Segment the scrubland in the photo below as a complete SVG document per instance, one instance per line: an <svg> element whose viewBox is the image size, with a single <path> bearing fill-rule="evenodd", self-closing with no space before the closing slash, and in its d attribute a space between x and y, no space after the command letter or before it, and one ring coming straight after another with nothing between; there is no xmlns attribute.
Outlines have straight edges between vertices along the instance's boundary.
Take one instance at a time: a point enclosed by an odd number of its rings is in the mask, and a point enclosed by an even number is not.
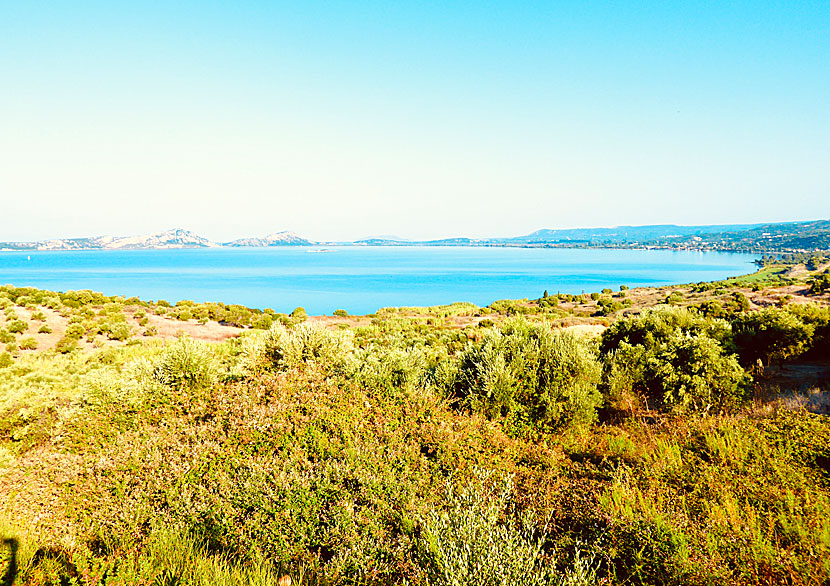
<svg viewBox="0 0 830 586"><path fill-rule="evenodd" d="M684 286L498 301L485 308L463 303L431 308L386 308L371 316L283 314L220 304L147 302L85 291L60 293L0 286L0 523L4 584L273 584L288 575L294 584L530 585L539 584L826 584L830 577L830 429L825 392L830 363L830 320L825 267L771 267L744 279Z"/></svg>

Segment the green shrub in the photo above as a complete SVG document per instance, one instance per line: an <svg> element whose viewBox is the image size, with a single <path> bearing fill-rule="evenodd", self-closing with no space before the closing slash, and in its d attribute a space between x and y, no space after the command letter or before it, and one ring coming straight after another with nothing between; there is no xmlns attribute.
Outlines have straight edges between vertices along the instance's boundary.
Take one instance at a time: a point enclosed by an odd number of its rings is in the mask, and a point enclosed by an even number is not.
<svg viewBox="0 0 830 586"><path fill-rule="evenodd" d="M38 344L37 340L33 337L29 336L21 339L19 343L20 349L25 350L34 350L37 348Z"/></svg>
<svg viewBox="0 0 830 586"><path fill-rule="evenodd" d="M433 510L424 518L421 536L418 542L419 563L424 571L426 584L433 586L548 586L556 583L552 565L546 557L544 551L545 536L537 533L526 519L516 516L513 503L513 484L507 476L492 484L487 474L480 474L470 485L457 489L450 484L447 489L446 510Z"/></svg>
<svg viewBox="0 0 830 586"><path fill-rule="evenodd" d="M335 316L340 317L346 317L348 316L348 312L342 309L338 309L333 312L334 317Z"/></svg>
<svg viewBox="0 0 830 586"><path fill-rule="evenodd" d="M787 311L798 318L802 323L811 328L812 332L811 342L809 352L817 357L825 357L830 356L830 307L822 306L812 303L808 304L792 304L787 306Z"/></svg>
<svg viewBox="0 0 830 586"><path fill-rule="evenodd" d="M679 334L704 335L714 339L723 344L731 339L731 327L726 321L709 319L695 314L684 308L672 307L665 307L656 309L647 309L637 316L627 316L615 321L603 334L600 347L601 354L607 354L617 349L623 341L632 346L643 346L648 352L667 342L670 337Z"/></svg>
<svg viewBox="0 0 830 586"><path fill-rule="evenodd" d="M168 346L158 362L155 366L154 375L157 381L165 386L176 389L205 387L215 383L217 376L217 364L209 347L204 343L183 337Z"/></svg>
<svg viewBox="0 0 830 586"><path fill-rule="evenodd" d="M301 324L290 330L278 323L274 323L268 332L260 335L247 337L243 343L243 360L247 369L251 371L271 368L282 369L308 362L314 362L324 366L333 367L341 366L352 357L355 348L351 332L343 331L331 331L317 324Z"/></svg>
<svg viewBox="0 0 830 586"><path fill-rule="evenodd" d="M0 355L0 368L5 368L11 366L13 363L13 359L12 355L8 352L2 352Z"/></svg>
<svg viewBox="0 0 830 586"><path fill-rule="evenodd" d="M724 310L723 305L719 300L708 300L696 307L699 313L708 318L721 318L725 317L726 313Z"/></svg>
<svg viewBox="0 0 830 586"><path fill-rule="evenodd" d="M532 312L531 308L525 305L521 304L514 300L505 299L503 300L498 300L489 305L489 309L503 315L512 316L527 314Z"/></svg>
<svg viewBox="0 0 830 586"><path fill-rule="evenodd" d="M273 322L273 318L268 314L262 314L254 319L252 324L254 329L267 330L272 326Z"/></svg>
<svg viewBox="0 0 830 586"><path fill-rule="evenodd" d="M815 295L819 295L822 294L830 289L830 274L825 273L817 276L811 279L810 282L811 287L810 292Z"/></svg>
<svg viewBox="0 0 830 586"><path fill-rule="evenodd" d="M649 406L679 412L727 407L740 401L748 378L734 356L727 353L722 342L729 339L730 328L725 322L703 318L684 309L672 307L646 311L639 316L622 318L604 332L600 348L605 358L605 388L613 402L631 393L645 399Z"/></svg>
<svg viewBox="0 0 830 586"><path fill-rule="evenodd" d="M126 323L116 323L110 325L108 329L107 334L108 339L112 340L123 341L129 338L132 334L131 329Z"/></svg>
<svg viewBox="0 0 830 586"><path fill-rule="evenodd" d="M86 330L81 324L77 323L71 323L67 328L65 332L65 337L68 338L79 339L85 334Z"/></svg>
<svg viewBox="0 0 830 586"><path fill-rule="evenodd" d="M28 324L20 320L15 320L8 324L7 328L9 332L14 333L22 333L28 329Z"/></svg>
<svg viewBox="0 0 830 586"><path fill-rule="evenodd" d="M810 347L812 342L813 328L803 322L795 315L786 309L768 308L760 311L743 313L735 317L732 322L734 343L744 364L751 364L759 360L768 363L773 360L783 360L797 356L807 351Z"/></svg>
<svg viewBox="0 0 830 586"><path fill-rule="evenodd" d="M42 333L47 334L51 333L52 331L51 327L46 324L44 324L38 329L38 333Z"/></svg>
<svg viewBox="0 0 830 586"><path fill-rule="evenodd" d="M78 348L77 342L78 338L74 337L69 337L65 336L56 343L55 350L60 353L64 354L72 352Z"/></svg>
<svg viewBox="0 0 830 586"><path fill-rule="evenodd" d="M597 389L601 368L594 353L585 341L567 332L553 331L548 326L531 324L520 319L504 322L500 330L489 332L480 343L471 344L461 353L458 379L454 389L474 411L493 417L511 417L528 424L551 428L574 424L589 424L594 421L601 397Z"/></svg>
<svg viewBox="0 0 830 586"><path fill-rule="evenodd" d="M14 342L17 338L5 328L0 328L0 343L6 344L7 343Z"/></svg>
<svg viewBox="0 0 830 586"><path fill-rule="evenodd" d="M308 316L306 310L302 307L297 307L291 312L290 317L296 322L301 322L306 320Z"/></svg>
<svg viewBox="0 0 830 586"><path fill-rule="evenodd" d="M736 291L720 299L724 311L727 316L732 316L749 310L751 306L748 298L741 291Z"/></svg>
<svg viewBox="0 0 830 586"><path fill-rule="evenodd" d="M670 338L667 343L648 359L646 384L652 396L659 396L663 405L674 411L707 411L713 407L723 407L738 403L742 395L742 385L747 377L734 356L725 354L722 346L715 339L699 335L677 335Z"/></svg>

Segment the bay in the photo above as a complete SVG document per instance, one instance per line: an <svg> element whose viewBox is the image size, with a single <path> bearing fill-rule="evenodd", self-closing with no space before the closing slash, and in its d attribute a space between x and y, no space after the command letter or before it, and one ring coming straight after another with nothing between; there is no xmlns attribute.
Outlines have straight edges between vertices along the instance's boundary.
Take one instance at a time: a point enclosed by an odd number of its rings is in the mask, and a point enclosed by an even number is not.
<svg viewBox="0 0 830 586"><path fill-rule="evenodd" d="M110 295L138 296L143 299L218 301L288 312L301 305L311 314L329 314L336 309L344 309L353 314L366 314L387 306L425 306L467 301L484 306L498 299L539 298L546 289L551 294L593 292L607 287L617 290L620 285L653 286L710 281L752 272L755 255L691 251L536 248L459 247L384 247L336 246L328 247L304 247L0 252L0 283L62 291L73 289L90 289Z"/></svg>

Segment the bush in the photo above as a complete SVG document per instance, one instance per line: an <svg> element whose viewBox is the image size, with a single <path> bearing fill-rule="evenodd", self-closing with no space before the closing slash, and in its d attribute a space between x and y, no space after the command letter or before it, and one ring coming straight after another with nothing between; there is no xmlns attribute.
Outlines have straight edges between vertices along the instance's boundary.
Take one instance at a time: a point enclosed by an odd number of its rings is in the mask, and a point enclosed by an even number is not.
<svg viewBox="0 0 830 586"><path fill-rule="evenodd" d="M704 335L714 339L723 344L731 339L731 328L728 322L703 317L695 314L684 308L665 307L656 309L648 309L638 316L627 316L614 322L603 334L600 346L600 352L605 355L617 349L624 342L631 346L642 346L649 352L667 342L670 337L679 334Z"/></svg>
<svg viewBox="0 0 830 586"><path fill-rule="evenodd" d="M646 311L641 316L622 318L604 332L600 348L605 358L605 388L612 400L619 400L631 393L645 399L650 406L678 412L724 408L734 404L740 400L747 377L734 356L728 354L722 342L729 340L730 327L725 322L703 318L684 309L672 307Z"/></svg>
<svg viewBox="0 0 830 586"><path fill-rule="evenodd" d="M71 323L67 328L65 332L65 337L67 338L80 339L84 334L86 330L81 324L77 323Z"/></svg>
<svg viewBox="0 0 830 586"><path fill-rule="evenodd" d="M693 411L707 411L713 407L724 407L737 403L743 395L741 391L746 375L734 356L725 354L721 345L715 340L706 336L694 335L675 335L648 361L646 384L652 396L659 396L664 406L676 412Z"/></svg>
<svg viewBox="0 0 830 586"><path fill-rule="evenodd" d="M28 329L28 324L20 320L15 320L8 324L7 328L9 332L14 333L22 333Z"/></svg>
<svg viewBox="0 0 830 586"><path fill-rule="evenodd" d="M267 330L271 327L273 323L273 319L271 315L267 314L262 314L254 319L252 324L254 329Z"/></svg>
<svg viewBox="0 0 830 586"><path fill-rule="evenodd" d="M113 324L110 324L107 331L107 337L111 340L123 341L127 339L131 336L131 328L125 323L117 323Z"/></svg>
<svg viewBox="0 0 830 586"><path fill-rule="evenodd" d="M817 357L825 357L830 356L830 307L822 306L815 304L793 304L786 307L787 311L798 318L800 321L812 329L812 337L809 352Z"/></svg>
<svg viewBox="0 0 830 586"><path fill-rule="evenodd" d="M455 390L473 410L491 417L512 417L532 425L553 428L573 424L589 424L594 421L601 398L596 386L599 381L601 369L596 357L586 342L566 332L554 331L544 325L534 325L522 320L511 320L503 324L500 331L490 331L480 343L470 345L462 352Z"/></svg>
<svg viewBox="0 0 830 586"><path fill-rule="evenodd" d="M11 354L7 352L2 352L0 355L0 368L5 368L11 366L13 363L13 358Z"/></svg>
<svg viewBox="0 0 830 586"><path fill-rule="evenodd" d="M818 295L822 294L830 289L830 274L826 273L815 277L809 282L811 286L810 291L813 294Z"/></svg>
<svg viewBox="0 0 830 586"><path fill-rule="evenodd" d="M333 312L334 317L335 316L340 317L348 317L348 312L342 309L338 309Z"/></svg>
<svg viewBox="0 0 830 586"><path fill-rule="evenodd" d="M301 322L306 320L308 316L305 309L302 307L297 307L291 312L290 316L294 322Z"/></svg>
<svg viewBox="0 0 830 586"><path fill-rule="evenodd" d="M747 297L741 291L734 291L731 295L723 297L721 300L722 306L725 313L730 316L736 315L740 313L748 311L750 308L750 303Z"/></svg>
<svg viewBox="0 0 830 586"><path fill-rule="evenodd" d="M421 537L418 543L419 563L424 571L427 584L437 586L541 586L555 583L552 568L543 551L544 536L536 533L526 519L517 518L513 506L513 486L510 477L504 477L492 487L487 474L479 474L472 484L457 490L450 484L447 489L447 510L433 511L424 519Z"/></svg>
<svg viewBox="0 0 830 586"><path fill-rule="evenodd" d="M21 339L19 345L20 349L25 350L34 350L37 348L38 344L37 340L33 337L29 336Z"/></svg>
<svg viewBox="0 0 830 586"><path fill-rule="evenodd" d="M217 366L210 348L204 343L193 340L187 337L183 337L167 347L160 360L155 366L154 377L159 383L170 388L181 389L190 389L209 386L214 383L217 377Z"/></svg>
<svg viewBox="0 0 830 586"><path fill-rule="evenodd" d="M759 311L744 313L737 316L732 322L734 343L743 364L751 364L761 359L767 365L773 360L783 360L797 356L809 350L812 342L813 328L803 322L789 310L777 308L770 308Z"/></svg>
<svg viewBox="0 0 830 586"><path fill-rule="evenodd" d="M14 342L16 339L14 335L4 328L0 328L0 343L7 343Z"/></svg>
<svg viewBox="0 0 830 586"><path fill-rule="evenodd" d="M46 324L44 324L38 329L38 333L48 334L53 332L52 331L51 327Z"/></svg>
<svg viewBox="0 0 830 586"><path fill-rule="evenodd" d="M55 349L56 351L63 354L69 353L77 349L77 342L78 338L65 336L56 343Z"/></svg>
<svg viewBox="0 0 830 586"><path fill-rule="evenodd" d="M243 344L243 359L246 369L253 371L271 368L282 369L308 362L314 362L331 367L341 366L352 357L355 348L351 332L339 331L331 331L317 324L302 324L290 330L276 322L266 334L248 337Z"/></svg>

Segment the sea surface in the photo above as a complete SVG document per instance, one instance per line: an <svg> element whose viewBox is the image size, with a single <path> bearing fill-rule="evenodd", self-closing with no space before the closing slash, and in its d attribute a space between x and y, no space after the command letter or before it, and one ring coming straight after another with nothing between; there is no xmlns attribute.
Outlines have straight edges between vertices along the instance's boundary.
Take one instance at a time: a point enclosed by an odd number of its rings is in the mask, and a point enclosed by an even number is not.
<svg viewBox="0 0 830 586"><path fill-rule="evenodd" d="M753 254L649 250L507 248L487 247L379 247L337 246L333 247L295 247L203 249L0 252L0 283L62 291L89 289L112 295L137 296L145 300L168 300L221 301L287 313L301 305L311 314L329 314L339 308L354 314L366 314L387 306L425 306L467 301L483 306L499 299L539 298L546 289L551 294L593 292L607 287L679 284L722 279L754 271Z"/></svg>

